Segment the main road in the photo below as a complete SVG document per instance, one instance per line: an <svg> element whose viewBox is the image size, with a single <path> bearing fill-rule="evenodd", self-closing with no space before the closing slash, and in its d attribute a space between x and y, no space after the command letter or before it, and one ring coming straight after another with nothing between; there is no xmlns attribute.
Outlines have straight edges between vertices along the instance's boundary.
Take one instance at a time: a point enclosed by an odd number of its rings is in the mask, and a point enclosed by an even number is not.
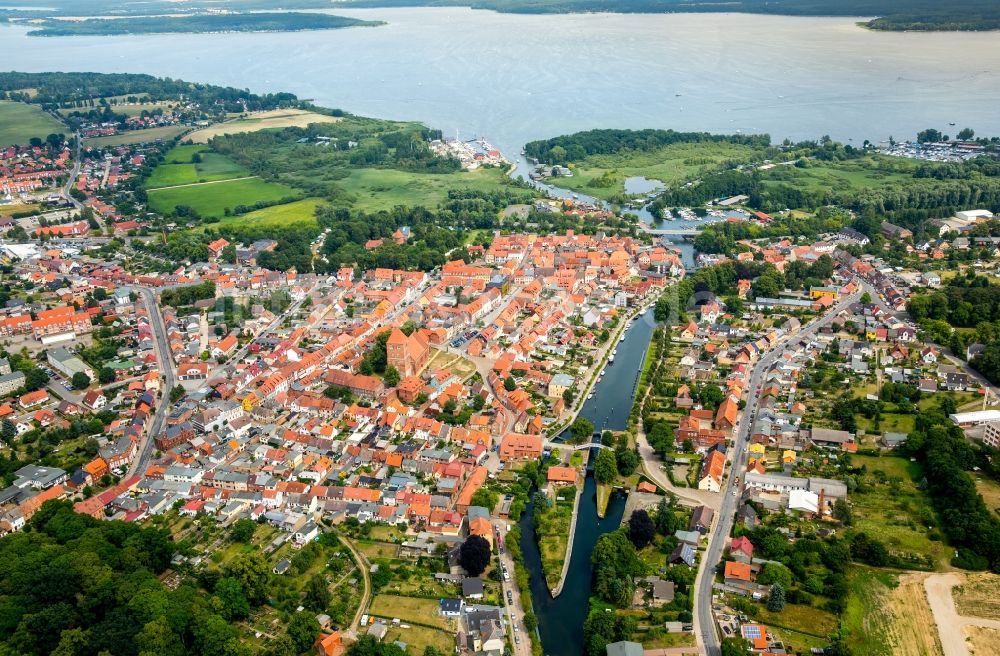
<svg viewBox="0 0 1000 656"><path fill-rule="evenodd" d="M860 299L860 291L842 299L824 314L802 327L797 333L784 338L762 357L753 367L749 381L747 404L735 430L735 440L732 450L732 464L726 485L722 491L721 504L707 550L703 556L696 586L696 612L703 645L707 656L721 656L721 646L712 611L712 591L715 569L721 558L730 533L738 501L737 469L743 461L749 442L752 425L760 400L759 390L764 375L776 363L783 352L786 339L798 341L811 336L845 308Z"/></svg>
<svg viewBox="0 0 1000 656"><path fill-rule="evenodd" d="M148 313L153 334L161 381L161 392L153 418L139 445L138 452L129 469L128 475L143 475L153 454L154 437L160 433L170 404L171 392L176 384L176 373L162 316L154 292L147 288L137 288L142 297Z"/></svg>

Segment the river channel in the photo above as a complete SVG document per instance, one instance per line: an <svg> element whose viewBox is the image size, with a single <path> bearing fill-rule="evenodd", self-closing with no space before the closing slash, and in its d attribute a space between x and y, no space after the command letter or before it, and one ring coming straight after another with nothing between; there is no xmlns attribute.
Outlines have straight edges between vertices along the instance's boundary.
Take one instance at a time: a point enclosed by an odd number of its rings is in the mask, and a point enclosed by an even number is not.
<svg viewBox="0 0 1000 656"><path fill-rule="evenodd" d="M591 587L591 554L599 536L616 529L621 521L625 506L625 496L617 494L612 497L604 519L597 519L596 488L592 474L588 472L580 504L570 564L564 586L559 597L552 599L545 582L533 528L533 504L529 504L520 521L522 553L529 573L532 599L544 652L549 656L578 656L584 652L582 628L588 612ZM631 324L625 335L625 340L617 345L615 361L608 365L601 381L595 386L593 396L586 401L580 415L593 423L596 430L622 430L626 427L645 353L655 326L651 310Z"/></svg>

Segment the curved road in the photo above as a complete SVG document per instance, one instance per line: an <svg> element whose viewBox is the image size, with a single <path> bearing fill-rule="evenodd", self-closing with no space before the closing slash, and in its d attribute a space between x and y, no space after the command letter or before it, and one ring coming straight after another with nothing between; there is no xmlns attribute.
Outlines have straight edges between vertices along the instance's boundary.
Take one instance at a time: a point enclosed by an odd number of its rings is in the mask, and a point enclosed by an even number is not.
<svg viewBox="0 0 1000 656"><path fill-rule="evenodd" d="M786 337L760 359L754 366L749 380L747 404L737 426L733 448L731 449L733 465L722 493L721 507L716 515L716 524L710 538L708 549L703 555L696 585L696 612L700 629L700 637L708 656L721 656L721 644L712 612L712 590L715 568L720 561L731 530L738 502L738 489L736 471L742 461L749 443L753 417L756 413L760 400L758 389L766 372L777 362L784 350ZM796 341L809 337L826 324L841 311L860 298L860 291L843 298L824 314L802 327L799 332L789 337Z"/></svg>

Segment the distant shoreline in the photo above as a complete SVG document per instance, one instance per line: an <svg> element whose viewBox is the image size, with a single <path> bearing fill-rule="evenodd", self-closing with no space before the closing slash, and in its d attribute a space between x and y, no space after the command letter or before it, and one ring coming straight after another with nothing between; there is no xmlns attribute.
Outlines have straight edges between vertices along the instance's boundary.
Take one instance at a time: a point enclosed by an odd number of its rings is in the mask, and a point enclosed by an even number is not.
<svg viewBox="0 0 1000 656"><path fill-rule="evenodd" d="M26 36L41 37L84 36L124 36L168 34L270 33L326 30L356 27L374 27L386 24L381 21L369 21L326 14L315 13L273 12L274 13L211 14L177 17L134 17L109 19L97 18L75 21L47 18L41 21L24 22L10 21L9 25L22 25L33 29Z"/></svg>

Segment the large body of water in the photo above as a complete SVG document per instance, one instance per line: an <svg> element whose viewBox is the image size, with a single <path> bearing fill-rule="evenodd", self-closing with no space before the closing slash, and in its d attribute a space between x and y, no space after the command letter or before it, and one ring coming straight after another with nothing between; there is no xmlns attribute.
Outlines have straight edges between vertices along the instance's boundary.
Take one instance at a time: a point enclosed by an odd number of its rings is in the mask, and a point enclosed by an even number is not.
<svg viewBox="0 0 1000 656"><path fill-rule="evenodd" d="M769 132L775 140L813 138L828 134L844 141L909 137L924 127L971 126L981 134L1000 134L1000 40L995 33L888 33L863 30L850 18L811 18L732 14L582 15L515 15L456 8L432 9L338 10L343 15L385 20L387 26L296 33L144 35L115 37L26 37L26 27L0 26L0 69L30 71L140 72L265 91L289 91L322 104L364 115L424 121L449 135L486 136L510 154L527 141L596 127L665 128L719 132Z"/></svg>

